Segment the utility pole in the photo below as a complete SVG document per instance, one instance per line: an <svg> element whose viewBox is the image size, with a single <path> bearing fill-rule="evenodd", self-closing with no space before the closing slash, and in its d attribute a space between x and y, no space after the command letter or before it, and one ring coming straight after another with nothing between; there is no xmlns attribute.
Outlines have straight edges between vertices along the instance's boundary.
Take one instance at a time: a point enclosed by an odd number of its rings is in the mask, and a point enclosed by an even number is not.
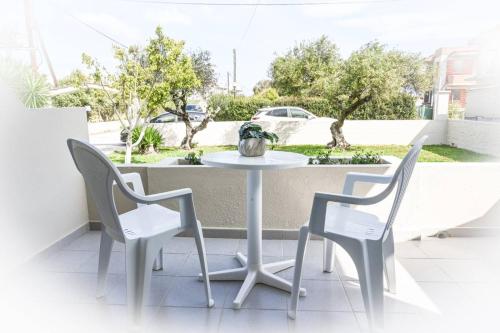
<svg viewBox="0 0 500 333"><path fill-rule="evenodd" d="M236 79L237 81L236 72L236 49L233 49L233 97L236 97Z"/></svg>
<svg viewBox="0 0 500 333"><path fill-rule="evenodd" d="M43 40L41 34L41 33L37 26L38 37L42 50L44 57L47 62L47 64L54 86L54 87L58 87L58 81L56 77L55 72L54 70L47 51Z"/></svg>
<svg viewBox="0 0 500 333"><path fill-rule="evenodd" d="M230 92L230 72L227 72L227 93L229 96Z"/></svg>
<svg viewBox="0 0 500 333"><path fill-rule="evenodd" d="M38 68L36 58L36 52L34 43L33 32L33 28L32 5L32 0L24 0L25 20L26 27L27 31L29 51L30 53L30 59L32 71L35 74Z"/></svg>

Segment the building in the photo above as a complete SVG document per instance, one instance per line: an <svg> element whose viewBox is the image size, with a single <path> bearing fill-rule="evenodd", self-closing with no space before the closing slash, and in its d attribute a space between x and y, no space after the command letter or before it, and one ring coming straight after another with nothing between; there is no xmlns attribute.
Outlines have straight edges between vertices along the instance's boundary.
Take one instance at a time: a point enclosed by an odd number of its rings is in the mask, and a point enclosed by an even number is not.
<svg viewBox="0 0 500 333"><path fill-rule="evenodd" d="M452 105L457 109L462 110L466 108L468 91L477 84L476 77L478 58L478 48L473 45L466 47L448 47L439 49L427 60L435 67L436 75L433 90L425 94L424 104L431 105L434 111L434 117L443 112L438 112L439 105L446 105L443 109L447 109L448 105ZM447 99L447 101L439 100L443 98Z"/></svg>

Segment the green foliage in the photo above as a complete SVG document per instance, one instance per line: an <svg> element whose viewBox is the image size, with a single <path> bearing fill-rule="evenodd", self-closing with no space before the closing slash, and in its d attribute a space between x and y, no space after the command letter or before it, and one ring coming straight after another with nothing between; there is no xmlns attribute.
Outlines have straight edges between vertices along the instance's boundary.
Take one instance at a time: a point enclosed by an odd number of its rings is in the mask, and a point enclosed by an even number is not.
<svg viewBox="0 0 500 333"><path fill-rule="evenodd" d="M279 97L279 95L276 89L272 88L268 88L263 90L256 96L267 99L271 101L276 101Z"/></svg>
<svg viewBox="0 0 500 333"><path fill-rule="evenodd" d="M59 81L59 84L63 87L72 87L76 88L76 91L59 95L52 96L52 105L58 107L90 107L90 111L88 114L89 121L94 122L116 120L117 116L114 114L112 102L108 97L103 89L98 89L96 83L83 73L77 70L72 72L69 76Z"/></svg>
<svg viewBox="0 0 500 333"><path fill-rule="evenodd" d="M329 75L337 71L341 60L337 46L329 40L326 36L322 36L317 40L313 41L303 42L293 48L284 55L276 58L272 63L270 67L269 74L272 80L272 86L277 89L280 95L307 96L320 96L328 85Z"/></svg>
<svg viewBox="0 0 500 333"><path fill-rule="evenodd" d="M139 152L142 154L147 153L150 146L154 146L153 147L156 152L164 143L164 139L162 135L155 127L149 126L145 130L143 137L137 147ZM137 142L139 138L140 134L142 130L142 127L136 127L132 132L132 142Z"/></svg>
<svg viewBox="0 0 500 333"><path fill-rule="evenodd" d="M193 69L197 77L200 82L200 86L198 87L197 91L203 98L207 98L211 90L217 83L217 77L215 71L215 65L211 61L211 56L209 51L203 50L198 51L194 52L190 55Z"/></svg>
<svg viewBox="0 0 500 333"><path fill-rule="evenodd" d="M464 119L464 109L461 105L460 102L456 102L456 101L450 104L448 108L448 118L451 119Z"/></svg>
<svg viewBox="0 0 500 333"><path fill-rule="evenodd" d="M30 72L24 75L23 80L23 86L21 90L21 99L26 107L31 108L39 108L47 106L49 103L49 86L45 77L36 73Z"/></svg>
<svg viewBox="0 0 500 333"><path fill-rule="evenodd" d="M382 160L380 154L371 151L367 151L365 152L357 152L352 156L351 160L351 164L381 164Z"/></svg>
<svg viewBox="0 0 500 333"><path fill-rule="evenodd" d="M272 81L270 80L261 80L257 82L253 88L253 91L254 95L258 95L259 94L263 91L267 89L272 87Z"/></svg>
<svg viewBox="0 0 500 333"><path fill-rule="evenodd" d="M215 121L245 121L250 120L252 116L256 113L258 109L269 106L272 106L272 101L259 97L248 97L240 96L234 97L226 95L214 95L209 99L208 106L215 114Z"/></svg>
<svg viewBox="0 0 500 333"><path fill-rule="evenodd" d="M385 46L377 42L369 43L354 52L345 60L340 59L337 47L324 36L315 42L304 42L290 50L286 55L277 57L271 64L270 71L273 86L278 90L280 96L320 96L328 100L320 108L307 107L300 105L316 115L337 118L341 127L345 119L416 119L416 111L413 98L431 87L433 70L419 54L407 53L395 50L387 50ZM283 103L283 105L298 105L298 103Z"/></svg>
<svg viewBox="0 0 500 333"><path fill-rule="evenodd" d="M385 101L377 100L379 99L373 100L362 106L347 117L347 119L358 120L387 120L410 119L417 119L416 98L409 94L404 92L402 92Z"/></svg>
<svg viewBox="0 0 500 333"><path fill-rule="evenodd" d="M14 91L25 106L29 108L39 108L48 106L50 101L49 92L50 87L45 76L32 71L30 67L9 58L2 58L0 61L0 78L4 80Z"/></svg>
<svg viewBox="0 0 500 333"><path fill-rule="evenodd" d="M269 140L273 144L278 142L279 138L276 134L271 132L263 131L261 126L255 123L250 122L246 122L239 128L239 136L240 140L248 139L252 138L261 139L265 139Z"/></svg>
<svg viewBox="0 0 500 333"><path fill-rule="evenodd" d="M196 152L191 152L187 154L184 159L187 161L189 165L202 165L201 158L203 155L203 150L200 150Z"/></svg>
<svg viewBox="0 0 500 333"><path fill-rule="evenodd" d="M319 97L306 97L280 96L277 100L272 100L257 96L248 97L240 96L235 98L227 95L213 95L209 100L209 107L216 111L215 120L220 121L248 121L259 109L264 107L285 106L297 106L303 108L319 117L329 117L338 118L338 113L331 101L325 98ZM416 119L415 97L403 92L396 95L387 101L381 102L377 100L367 104L362 107L349 116L348 119L354 119L373 120L378 119L382 120L397 119Z"/></svg>
<svg viewBox="0 0 500 333"><path fill-rule="evenodd" d="M378 152L382 155L394 156L399 158L403 158L411 147L404 145L388 145L366 146L352 146L352 148L347 150L325 148L325 145L296 145L280 146L276 145L273 150L285 151L303 154L307 156L314 157L329 150L332 158L342 159L350 156L357 151L364 151L369 150ZM425 145L418 159L419 162L476 162L495 161L499 159L492 156L477 153L464 149L452 147L445 145ZM135 152L132 156L132 163L156 163L167 157L175 157L184 158L186 155L186 151L175 147L162 147L158 154L154 154L142 155ZM237 150L237 146L206 146L194 149L192 151L198 151L202 149L205 153L211 152L230 151ZM110 159L116 163L124 163L124 152L121 151L110 154Z"/></svg>
<svg viewBox="0 0 500 333"><path fill-rule="evenodd" d="M333 156L335 151L334 149L325 149L318 152L316 156L309 159L309 164L316 165L346 164L379 164L383 163L380 154L369 151L359 151L355 153L351 158L342 157L336 156L338 157Z"/></svg>

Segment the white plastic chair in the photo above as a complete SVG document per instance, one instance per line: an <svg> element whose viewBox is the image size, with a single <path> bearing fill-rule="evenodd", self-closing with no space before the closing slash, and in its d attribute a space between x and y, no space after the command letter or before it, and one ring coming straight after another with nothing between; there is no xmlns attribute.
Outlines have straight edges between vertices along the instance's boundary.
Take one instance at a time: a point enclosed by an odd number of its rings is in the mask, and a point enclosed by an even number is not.
<svg viewBox="0 0 500 333"><path fill-rule="evenodd" d="M297 310L302 268L306 247L310 233L323 237L325 242L324 261L324 271L331 272L333 268L333 262L334 242L346 250L353 260L358 273L364 304L370 326L374 328L383 327L383 277L385 272L389 292L395 292L394 244L392 226L423 144L428 136L424 136L415 144L402 161L393 175L381 175L354 173L349 173L346 178L343 194L315 193L309 224L304 226L300 229L292 291L291 305L287 315L295 320ZM392 191L396 188L395 198L387 221L382 221L375 215L351 208L349 204L360 205L372 205L384 200ZM363 182L389 184L384 190L375 196L367 197L360 197L352 195L355 182ZM340 204L327 204L333 201Z"/></svg>
<svg viewBox="0 0 500 333"><path fill-rule="evenodd" d="M201 226L196 218L191 189L187 188L168 192L150 195L145 195L140 176L136 173L122 175L103 153L87 143L68 138L67 143L75 164L82 175L94 200L103 225L101 236L98 270L97 297L104 297L106 279L113 243L117 241L125 244L127 287L127 301L133 323L139 324L141 320L141 314L144 303L149 292L153 266L157 269L161 268L162 256L162 249L165 243L177 234L187 229L193 230L198 251L208 307L212 307L215 303L211 296L210 283L207 277L208 272ZM127 198L137 203L137 208L124 214L119 215L114 202L113 189L115 184ZM174 211L157 204L157 202L174 199L179 201L180 212ZM126 184L133 183L134 191Z"/></svg>

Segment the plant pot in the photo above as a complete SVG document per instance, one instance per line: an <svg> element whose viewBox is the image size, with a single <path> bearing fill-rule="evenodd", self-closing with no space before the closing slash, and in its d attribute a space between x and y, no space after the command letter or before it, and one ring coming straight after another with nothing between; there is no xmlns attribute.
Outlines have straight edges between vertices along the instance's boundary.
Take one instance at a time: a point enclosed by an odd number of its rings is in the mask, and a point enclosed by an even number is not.
<svg viewBox="0 0 500 333"><path fill-rule="evenodd" d="M248 139L244 139L239 142L238 150L241 155L248 157L252 157L263 156L265 152L266 148L266 144L265 139L250 138Z"/></svg>

